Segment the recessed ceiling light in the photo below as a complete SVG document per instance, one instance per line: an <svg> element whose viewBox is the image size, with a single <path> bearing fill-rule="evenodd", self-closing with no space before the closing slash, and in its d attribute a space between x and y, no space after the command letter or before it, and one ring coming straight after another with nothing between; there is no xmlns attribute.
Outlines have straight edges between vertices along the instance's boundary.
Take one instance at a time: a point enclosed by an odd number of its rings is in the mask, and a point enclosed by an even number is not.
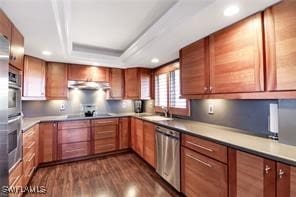
<svg viewBox="0 0 296 197"><path fill-rule="evenodd" d="M42 54L46 56L50 56L52 53L53 52L47 51L42 51Z"/></svg>
<svg viewBox="0 0 296 197"><path fill-rule="evenodd" d="M150 61L153 63L159 63L159 59L158 58L154 58Z"/></svg>
<svg viewBox="0 0 296 197"><path fill-rule="evenodd" d="M230 5L232 6L228 6L224 11L224 16L232 16L238 13L240 9L239 8L237 5Z"/></svg>

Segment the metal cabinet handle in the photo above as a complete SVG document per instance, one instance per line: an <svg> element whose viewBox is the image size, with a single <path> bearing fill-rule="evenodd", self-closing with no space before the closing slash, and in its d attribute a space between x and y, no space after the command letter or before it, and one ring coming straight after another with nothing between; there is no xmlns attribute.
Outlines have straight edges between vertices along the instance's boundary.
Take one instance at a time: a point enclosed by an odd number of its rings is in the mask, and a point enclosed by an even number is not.
<svg viewBox="0 0 296 197"><path fill-rule="evenodd" d="M35 167L33 167L30 172L28 176L29 177L31 177L35 169Z"/></svg>
<svg viewBox="0 0 296 197"><path fill-rule="evenodd" d="M267 165L265 167L265 174L268 174L270 169L271 169L271 167Z"/></svg>
<svg viewBox="0 0 296 197"><path fill-rule="evenodd" d="M31 162L32 160L35 156L35 154L33 154L29 160L26 161Z"/></svg>
<svg viewBox="0 0 296 197"><path fill-rule="evenodd" d="M186 156L204 165L211 168L212 166L212 165L206 162L202 161L199 159L198 159L191 155L187 154L186 155Z"/></svg>
<svg viewBox="0 0 296 197"><path fill-rule="evenodd" d="M214 152L212 149L208 148L205 147L194 143L189 141L187 141L187 143L197 147L205 150L210 152Z"/></svg>
<svg viewBox="0 0 296 197"><path fill-rule="evenodd" d="M35 143L34 141L28 148L28 149L32 148L32 147Z"/></svg>
<svg viewBox="0 0 296 197"><path fill-rule="evenodd" d="M211 86L210 85L209 91L212 92L213 91L213 87Z"/></svg>
<svg viewBox="0 0 296 197"><path fill-rule="evenodd" d="M278 174L280 179L282 178L285 173L282 169L280 169Z"/></svg>
<svg viewBox="0 0 296 197"><path fill-rule="evenodd" d="M16 56L15 57L14 55L13 60L16 60Z"/></svg>

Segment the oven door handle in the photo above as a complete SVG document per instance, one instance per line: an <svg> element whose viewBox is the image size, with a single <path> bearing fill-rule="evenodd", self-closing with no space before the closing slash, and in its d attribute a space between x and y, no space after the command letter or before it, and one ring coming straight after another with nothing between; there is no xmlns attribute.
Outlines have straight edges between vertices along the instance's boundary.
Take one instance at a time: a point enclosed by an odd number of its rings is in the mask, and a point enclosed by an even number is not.
<svg viewBox="0 0 296 197"><path fill-rule="evenodd" d="M18 117L8 120L8 124L10 124L21 119L21 116L18 116Z"/></svg>
<svg viewBox="0 0 296 197"><path fill-rule="evenodd" d="M9 86L9 88L12 88L20 90L22 88L20 86L13 84L10 83Z"/></svg>

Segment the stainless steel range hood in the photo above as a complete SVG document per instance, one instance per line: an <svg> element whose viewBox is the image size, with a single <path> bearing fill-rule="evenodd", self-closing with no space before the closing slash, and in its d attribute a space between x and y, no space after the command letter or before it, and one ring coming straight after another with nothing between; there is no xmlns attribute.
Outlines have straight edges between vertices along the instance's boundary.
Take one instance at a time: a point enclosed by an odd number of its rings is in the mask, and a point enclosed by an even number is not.
<svg viewBox="0 0 296 197"><path fill-rule="evenodd" d="M92 90L96 90L100 89L107 90L111 88L109 83L107 82L99 82L83 81L68 81L68 88L73 89L83 89Z"/></svg>

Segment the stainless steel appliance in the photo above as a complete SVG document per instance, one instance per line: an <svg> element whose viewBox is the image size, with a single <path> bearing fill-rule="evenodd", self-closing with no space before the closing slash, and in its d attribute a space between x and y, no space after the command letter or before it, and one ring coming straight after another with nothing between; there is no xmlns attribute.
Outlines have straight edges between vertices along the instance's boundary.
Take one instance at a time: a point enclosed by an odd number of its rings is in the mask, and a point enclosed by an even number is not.
<svg viewBox="0 0 296 197"><path fill-rule="evenodd" d="M134 112L137 113L142 113L144 111L143 106L143 101L141 100L135 100L134 103Z"/></svg>
<svg viewBox="0 0 296 197"><path fill-rule="evenodd" d="M177 190L180 191L180 133L176 131L167 129L163 127L156 127L156 153L157 157L156 172L169 183Z"/></svg>
<svg viewBox="0 0 296 197"><path fill-rule="evenodd" d="M9 87L8 92L8 118L18 116L21 114L21 78L20 71L12 67L9 67L8 77L9 81L8 86Z"/></svg>
<svg viewBox="0 0 296 197"><path fill-rule="evenodd" d="M8 185L7 179L8 175L8 162L7 145L8 137L7 133L8 127L8 106L7 108L8 100L8 83L9 61L9 40L0 34L0 96L0 149L0 153L1 157L0 162L0 185Z"/></svg>
<svg viewBox="0 0 296 197"><path fill-rule="evenodd" d="M21 116L17 116L8 120L8 163L9 168L12 168L22 157L22 140L21 121Z"/></svg>

